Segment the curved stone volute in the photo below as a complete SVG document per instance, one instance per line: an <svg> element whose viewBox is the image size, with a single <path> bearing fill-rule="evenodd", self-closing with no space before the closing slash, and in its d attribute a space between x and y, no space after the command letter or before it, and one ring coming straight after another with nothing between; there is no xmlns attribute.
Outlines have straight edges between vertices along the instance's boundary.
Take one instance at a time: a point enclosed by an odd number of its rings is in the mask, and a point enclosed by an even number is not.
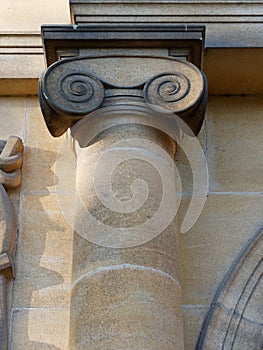
<svg viewBox="0 0 263 350"><path fill-rule="evenodd" d="M147 57L129 56L106 56L102 57L83 57L62 60L50 66L40 79L39 89L40 103L48 129L53 136L60 136L84 116L100 107L114 104L143 102L163 108L181 117L197 135L203 122L207 97L207 87L205 75L196 67L188 62L169 57L158 57L151 56ZM141 67L140 74L136 74L137 67Z"/></svg>

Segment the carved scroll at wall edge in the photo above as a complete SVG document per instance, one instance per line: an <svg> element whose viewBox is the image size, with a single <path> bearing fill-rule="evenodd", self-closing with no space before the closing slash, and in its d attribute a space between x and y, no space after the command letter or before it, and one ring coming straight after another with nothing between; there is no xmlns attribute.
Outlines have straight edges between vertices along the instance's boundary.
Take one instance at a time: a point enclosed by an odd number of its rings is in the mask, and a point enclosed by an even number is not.
<svg viewBox="0 0 263 350"><path fill-rule="evenodd" d="M17 231L15 215L11 202L6 191L7 190L18 187L21 182L21 172L22 160L23 144L21 139L12 135L6 142L0 142L0 221L0 350L8 350L7 304L7 280L14 278L14 267L12 255L13 255L16 239L16 233Z"/></svg>
<svg viewBox="0 0 263 350"><path fill-rule="evenodd" d="M195 350L236 350L241 349L262 350L263 344L263 281L262 277L263 271L263 226L242 250L221 284L212 303L206 319Z"/></svg>

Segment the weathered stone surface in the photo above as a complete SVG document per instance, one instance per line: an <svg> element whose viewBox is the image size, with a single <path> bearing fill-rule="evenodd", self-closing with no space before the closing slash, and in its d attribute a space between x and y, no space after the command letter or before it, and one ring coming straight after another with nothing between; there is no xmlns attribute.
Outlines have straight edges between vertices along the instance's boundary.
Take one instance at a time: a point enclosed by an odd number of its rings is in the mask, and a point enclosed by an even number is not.
<svg viewBox="0 0 263 350"><path fill-rule="evenodd" d="M207 88L205 75L191 61L201 67L204 27L162 27L154 24L148 28L142 26L126 27L120 24L114 28L110 26L78 27L62 26L58 27L44 26L42 30L48 65L56 60L60 60L49 67L40 80L39 98L41 107L48 129L53 136L60 136L70 127L77 160L76 182L75 186L76 198L71 209L74 217L72 226L75 230L73 260L73 280L71 302L70 349L106 349L110 348L149 349L183 349L183 328L177 247L177 229L175 218L179 203L180 187L175 178L174 160L176 135L194 136L201 129L207 100ZM185 53L184 60L170 57L168 52L172 42L178 51ZM151 47L168 50L158 57L150 52ZM74 48L78 57L62 60L61 58L72 54ZM115 153L122 155L115 165ZM129 41L129 51L116 50L127 46ZM90 43L94 49L93 53L89 51ZM146 43L148 51L143 50Z"/></svg>
<svg viewBox="0 0 263 350"><path fill-rule="evenodd" d="M117 23L119 22L148 24L154 22L173 24L181 24L185 25L198 24L206 24L207 30L207 47L262 47L262 21L263 5L262 1L251 1L247 0L237 1L231 1L227 0L221 1L214 0L210 1L202 0L184 1L161 1L135 0L131 1L113 0L97 0L93 1L79 0L70 0L72 18L76 24L99 22Z"/></svg>
<svg viewBox="0 0 263 350"><path fill-rule="evenodd" d="M258 126L261 122L261 118L263 111L263 102L262 97L252 96L240 97L236 96L231 98L231 100L226 97L211 97L207 114L207 129L209 132L207 139L207 154L210 178L210 189L214 192L262 192L263 175L262 166L263 162L262 147L262 134L261 130Z"/></svg>
<svg viewBox="0 0 263 350"><path fill-rule="evenodd" d="M148 151L158 163L159 155L153 153L152 144L157 144L163 147L172 157L175 150L173 140L161 132L146 126L127 124L123 124L109 129L99 134L90 146L79 151L79 157L82 161L86 159L89 164L89 174L87 171L81 172L80 163L77 172L77 178L82 178L87 186L93 178L93 155L100 154L106 151L117 142L136 138L138 142L128 146L133 148L137 155L135 162L125 162L125 167L117 167L112 185L116 189L119 198L126 202L130 194L130 184L134 176L144 179L147 183L149 188L149 201L138 210L125 216L120 213L111 211L111 216L106 212L91 191L81 192L85 201L85 210L76 214L76 228L80 230L79 219L85 222L83 216L93 214L101 224L97 226L92 225L80 228L85 231L75 233L73 259L73 280L71 310L71 322L70 345L71 349L106 349L110 348L119 349L123 348L130 349L183 349L183 337L181 299L177 250L177 229L174 221L157 237L141 245L139 240L143 237L138 237L138 246L117 248L109 246L101 246L87 241L92 237L101 236L103 223L109 226L113 234L115 229L122 227L127 230L127 243L129 238L128 231L130 227L137 227L154 215L160 203L162 188L160 180L153 168L149 168L143 158L147 149L139 148L139 139L147 140ZM109 242L105 236L105 243Z"/></svg>
<svg viewBox="0 0 263 350"><path fill-rule="evenodd" d="M0 105L1 103L0 114L1 125L0 132L0 139L7 140L10 135L15 135L22 138L24 129L25 116L26 104L26 99L22 97L0 97Z"/></svg>
<svg viewBox="0 0 263 350"><path fill-rule="evenodd" d="M8 327L7 304L7 280L14 277L14 271L13 256L16 238L16 221L12 205L5 190L6 189L14 188L20 185L21 181L21 173L20 169L22 165L22 157L23 145L21 139L13 136L8 139L7 142L0 144L0 348L4 350L8 350Z"/></svg>
<svg viewBox="0 0 263 350"><path fill-rule="evenodd" d="M184 342L185 350L195 350L196 345L202 326L205 317L208 311L209 307L210 306L202 305L197 305L191 304L193 305L183 305L183 309L184 331Z"/></svg>
<svg viewBox="0 0 263 350"><path fill-rule="evenodd" d="M56 139L52 138L47 129L40 110L38 100L34 98L29 98L27 101L27 111L26 109L27 116L26 145L24 153L23 174L26 174L23 178L23 190L28 194L41 193L43 196L48 194L54 192L54 185L57 180L54 175L57 156L57 154L61 146L63 139Z"/></svg>
<svg viewBox="0 0 263 350"><path fill-rule="evenodd" d="M181 316L180 290L177 284L170 279L155 270L151 271L145 267L130 266L109 267L99 273L94 272L91 276L82 279L75 287L72 295L71 318L71 337L72 349L124 349L170 349L183 349L183 332Z"/></svg>
<svg viewBox="0 0 263 350"><path fill-rule="evenodd" d="M15 244L16 234L16 221L14 215L12 206L6 193L2 185L0 183L0 224L1 222L0 229L0 273L6 275L6 277L13 275L13 269L12 256Z"/></svg>
<svg viewBox="0 0 263 350"><path fill-rule="evenodd" d="M12 135L7 141L0 155L0 182L6 189L15 188L20 185L21 181L22 173L21 175L22 160L23 144L21 139Z"/></svg>
<svg viewBox="0 0 263 350"><path fill-rule="evenodd" d="M13 323L10 345L10 350L51 350L68 350L69 318L69 310L61 308L37 308L25 309L14 309L12 317Z"/></svg>
<svg viewBox="0 0 263 350"><path fill-rule="evenodd" d="M13 302L13 308L39 308L44 307L48 308L65 307L69 307L70 299L71 277L72 251L73 232L61 214L55 193L48 195L27 195L23 196L22 201L23 210L22 214L19 241L18 240L19 247L16 257L16 277L14 285Z"/></svg>
<svg viewBox="0 0 263 350"><path fill-rule="evenodd" d="M181 275L181 283L183 294L183 304L210 305L219 286L227 271L230 267L238 253L250 238L252 229L254 232L262 223L262 213L263 199L262 195L251 195L236 193L226 193L224 194L209 194L203 211L195 225L190 231L180 235L180 253ZM179 226L189 201L184 200L178 214L179 220Z"/></svg>
<svg viewBox="0 0 263 350"><path fill-rule="evenodd" d="M208 350L219 349L246 349L261 350L263 342L263 296L262 291L263 283L262 276L263 268L262 264L263 248L263 230L261 230L250 240L245 248L241 252L224 279L216 294L204 324L204 326L196 349L204 349Z"/></svg>
<svg viewBox="0 0 263 350"><path fill-rule="evenodd" d="M2 185L0 183L0 349L7 350L8 346L8 327L7 304L7 279L12 278L14 273L13 268L13 261L11 256L13 252L14 244L15 246L16 231L15 220L11 205L9 201L8 197Z"/></svg>
<svg viewBox="0 0 263 350"><path fill-rule="evenodd" d="M61 136L68 128L73 126L79 119L100 107L117 104L129 104L144 103L160 107L177 115L197 134L201 128L207 99L207 89L205 76L191 63L169 57L140 57L131 55L130 56L96 57L79 57L75 59L63 60L51 66L44 74L40 81L39 97L43 115L49 130L53 136ZM140 66L140 74L133 73Z"/></svg>

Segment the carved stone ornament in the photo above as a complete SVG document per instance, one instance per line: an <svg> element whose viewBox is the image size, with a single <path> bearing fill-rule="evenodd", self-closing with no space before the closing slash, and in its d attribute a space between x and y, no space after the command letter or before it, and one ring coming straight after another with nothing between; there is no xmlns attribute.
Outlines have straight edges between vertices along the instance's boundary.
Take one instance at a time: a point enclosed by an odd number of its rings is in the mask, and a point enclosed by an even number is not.
<svg viewBox="0 0 263 350"><path fill-rule="evenodd" d="M80 57L72 59L64 59L50 66L40 79L39 94L41 107L48 129L53 136L61 136L64 132L87 114L101 107L125 103L135 104L142 103L158 106L176 114L186 122L196 135L199 131L203 121L207 99L207 88L205 76L198 68L189 62L169 57L147 56L143 57L133 56L119 56L111 55L99 57ZM140 73L136 74L139 66Z"/></svg>
<svg viewBox="0 0 263 350"><path fill-rule="evenodd" d="M262 350L263 344L263 297L262 293L263 287L263 281L262 277L263 269L263 227L260 230L241 252L237 259L223 281L217 292L206 319L197 345L196 350L242 350L240 349Z"/></svg>
<svg viewBox="0 0 263 350"><path fill-rule="evenodd" d="M21 174L23 143L18 137L11 136L6 143L1 142L0 144L2 152L0 154L0 350L7 350L8 346L7 317L7 289L6 291L7 280L14 278L14 266L12 257L15 245L17 228L16 227L16 222L13 208L5 189L11 189L19 186L21 182Z"/></svg>

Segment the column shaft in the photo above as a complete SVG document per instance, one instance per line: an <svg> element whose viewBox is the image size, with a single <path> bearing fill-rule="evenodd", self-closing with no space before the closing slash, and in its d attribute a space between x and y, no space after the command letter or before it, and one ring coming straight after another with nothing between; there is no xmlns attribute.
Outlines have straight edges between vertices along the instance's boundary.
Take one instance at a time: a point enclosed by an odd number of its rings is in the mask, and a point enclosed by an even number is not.
<svg viewBox="0 0 263 350"><path fill-rule="evenodd" d="M106 247L90 242L87 238L94 237L98 234L99 227L89 226L84 228L88 233L85 237L76 230L74 240L73 265L73 282L71 307L70 348L75 350L80 349L99 350L110 349L119 350L128 349L132 350L144 349L183 350L183 333L181 303L181 291L179 279L177 232L176 223L174 219L163 232L147 242L131 247L123 248ZM129 228L139 225L155 213L159 206L162 199L162 180L152 165L144 161L144 153L150 152L152 159L161 157L155 153L150 144L154 144L165 150L173 159L176 149L174 141L167 135L153 128L141 125L126 124L113 127L103 132L82 152L82 162L86 159L87 167L78 167L77 179L85 178L85 185L88 189L92 189L94 165L101 154L117 142L132 139L143 139L149 146L149 150L133 145L138 155L135 159L128 159L117 167L112 174L112 189L117 197L121 200L126 201L132 198L131 191L131 183L137 179L144 179L148 185L149 193L146 204L133 213L117 213L108 209L98 200L97 195L89 191L82 198L85 202L85 209L105 225L112 226L112 231L117 227ZM81 222L84 214L82 207L76 215L77 225ZM105 163L105 172L110 171Z"/></svg>

